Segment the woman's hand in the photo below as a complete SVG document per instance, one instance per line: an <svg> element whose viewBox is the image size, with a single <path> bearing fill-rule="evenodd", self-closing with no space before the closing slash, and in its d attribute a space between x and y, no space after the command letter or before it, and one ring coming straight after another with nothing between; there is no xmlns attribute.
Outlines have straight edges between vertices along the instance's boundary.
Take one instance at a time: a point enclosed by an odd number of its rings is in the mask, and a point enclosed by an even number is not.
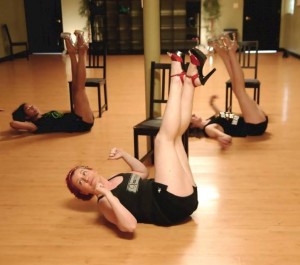
<svg viewBox="0 0 300 265"><path fill-rule="evenodd" d="M98 182L95 187L95 194L98 196L104 195L105 196L109 190L105 188L103 184Z"/></svg>
<svg viewBox="0 0 300 265"><path fill-rule="evenodd" d="M110 152L109 157L108 159L111 160L117 160L123 157L123 152L122 150L115 147L113 148L112 148Z"/></svg>
<svg viewBox="0 0 300 265"><path fill-rule="evenodd" d="M229 135L225 134L223 135L222 135L218 137L217 138L218 141L222 149L226 149L231 146L232 142L232 137Z"/></svg>

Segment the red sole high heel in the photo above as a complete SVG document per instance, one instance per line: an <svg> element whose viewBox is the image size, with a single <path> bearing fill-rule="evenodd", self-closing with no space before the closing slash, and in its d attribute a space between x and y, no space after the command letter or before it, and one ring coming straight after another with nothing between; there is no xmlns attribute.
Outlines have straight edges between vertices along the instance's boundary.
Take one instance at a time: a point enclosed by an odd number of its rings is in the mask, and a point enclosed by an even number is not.
<svg viewBox="0 0 300 265"><path fill-rule="evenodd" d="M205 77L203 74L203 68L205 63L207 59L206 55L202 53L199 49L193 48L190 51L190 59L191 63L197 66L198 74L198 76L196 76L197 74L193 76L187 76L193 79L192 80L195 87L195 82L194 84L195 79L199 76L200 82L203 86L205 84L210 77L216 70L215 68L209 72Z"/></svg>
<svg viewBox="0 0 300 265"><path fill-rule="evenodd" d="M170 57L172 61L180 62L181 64L182 69L184 69L185 54L179 51L178 51L174 53L168 52L167 53Z"/></svg>
<svg viewBox="0 0 300 265"><path fill-rule="evenodd" d="M176 61L182 63L183 63L184 59L184 54L182 52L178 51L174 53L173 53L168 52L167 54L169 55L172 61Z"/></svg>

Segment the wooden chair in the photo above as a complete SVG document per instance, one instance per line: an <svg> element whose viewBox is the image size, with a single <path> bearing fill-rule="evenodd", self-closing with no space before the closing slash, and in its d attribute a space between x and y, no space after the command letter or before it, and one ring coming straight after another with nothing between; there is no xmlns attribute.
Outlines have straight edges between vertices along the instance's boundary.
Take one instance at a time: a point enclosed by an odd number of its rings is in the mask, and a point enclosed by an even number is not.
<svg viewBox="0 0 300 265"><path fill-rule="evenodd" d="M14 54L14 52L13 48L19 46L24 46L25 48L25 55L28 61L29 59L29 55L28 46L27 42L23 41L17 42L12 41L12 40L7 24L3 24L2 27L3 30L7 38L9 44L10 58L12 59L16 58L16 54Z"/></svg>
<svg viewBox="0 0 300 265"><path fill-rule="evenodd" d="M260 99L260 82L257 78L258 66L258 51L259 41L242 41L238 42L239 48L237 52L238 59L243 70L249 70L253 72L253 78L245 78L245 89L253 89L253 98L259 105ZM225 109L227 111L232 111L232 85L231 80L227 80L226 85Z"/></svg>
<svg viewBox="0 0 300 265"><path fill-rule="evenodd" d="M167 102L170 86L170 72L171 64L167 63L158 63L151 61L151 73L150 96L150 106L149 117L145 120L139 123L133 127L134 137L134 156L141 161L145 161L151 154L151 159L154 163L154 139L158 132L161 124L162 119L161 114L162 109ZM139 152L139 136L145 136L150 137L150 149L141 159ZM188 129L182 138L185 149L188 155ZM160 89L159 94L154 87L158 80L160 84ZM158 107L159 111L156 111Z"/></svg>
<svg viewBox="0 0 300 265"><path fill-rule="evenodd" d="M98 105L99 117L101 117L104 111L108 110L107 90L106 69L107 46L105 42L94 42L89 44L88 59L86 67L88 69L99 69L102 73L100 77L90 78L91 77L86 78L85 87L97 88L97 95ZM70 103L71 111L73 111L73 107L72 86L72 81L69 81L69 87ZM102 105L101 94L101 86L103 86L104 102Z"/></svg>

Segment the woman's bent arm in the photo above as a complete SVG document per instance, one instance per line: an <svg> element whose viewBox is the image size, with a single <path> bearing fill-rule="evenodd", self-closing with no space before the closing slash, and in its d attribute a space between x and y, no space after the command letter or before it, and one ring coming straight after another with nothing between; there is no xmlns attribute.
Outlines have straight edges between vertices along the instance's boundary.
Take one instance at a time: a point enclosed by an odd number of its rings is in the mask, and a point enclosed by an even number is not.
<svg viewBox="0 0 300 265"><path fill-rule="evenodd" d="M11 128L12 128L19 131L19 130L23 130L31 132L33 132L37 130L37 128L33 123L29 122L12 121L10 123Z"/></svg>
<svg viewBox="0 0 300 265"><path fill-rule="evenodd" d="M148 177L149 173L147 168L142 162L135 158L131 155L123 150L116 148L112 148L109 157L109 159L115 160L121 158L130 166L132 174L133 173L135 173L139 175L143 179Z"/></svg>
<svg viewBox="0 0 300 265"><path fill-rule="evenodd" d="M102 212L105 218L110 222L116 225L120 231L125 232L131 232L131 233L135 231L137 225L137 221L135 217L120 203L119 199L112 194L108 189L102 188L102 191L105 189L107 191L101 193L105 195L104 197L100 199L98 204L101 212Z"/></svg>

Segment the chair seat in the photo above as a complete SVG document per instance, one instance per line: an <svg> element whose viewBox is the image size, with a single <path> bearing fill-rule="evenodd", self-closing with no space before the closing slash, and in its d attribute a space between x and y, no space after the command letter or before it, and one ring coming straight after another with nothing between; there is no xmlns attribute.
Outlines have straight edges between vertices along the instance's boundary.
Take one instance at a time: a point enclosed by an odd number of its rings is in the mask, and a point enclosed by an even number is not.
<svg viewBox="0 0 300 265"><path fill-rule="evenodd" d="M253 87L259 87L260 85L260 81L257 79L245 79L245 86L246 88Z"/></svg>
<svg viewBox="0 0 300 265"><path fill-rule="evenodd" d="M90 86L98 86L98 84L103 85L106 83L106 79L102 78L86 78L86 80L85 84L87 87Z"/></svg>
<svg viewBox="0 0 300 265"><path fill-rule="evenodd" d="M162 119L161 117L157 117L157 118L150 119L150 118L143 121L133 127L135 133L139 134L140 135L150 135L155 136L158 132L161 125Z"/></svg>
<svg viewBox="0 0 300 265"><path fill-rule="evenodd" d="M245 87L248 88L255 87L259 87L260 85L260 81L257 79L245 79ZM231 80L227 80L229 81L226 81L226 85L227 87L231 87Z"/></svg>

